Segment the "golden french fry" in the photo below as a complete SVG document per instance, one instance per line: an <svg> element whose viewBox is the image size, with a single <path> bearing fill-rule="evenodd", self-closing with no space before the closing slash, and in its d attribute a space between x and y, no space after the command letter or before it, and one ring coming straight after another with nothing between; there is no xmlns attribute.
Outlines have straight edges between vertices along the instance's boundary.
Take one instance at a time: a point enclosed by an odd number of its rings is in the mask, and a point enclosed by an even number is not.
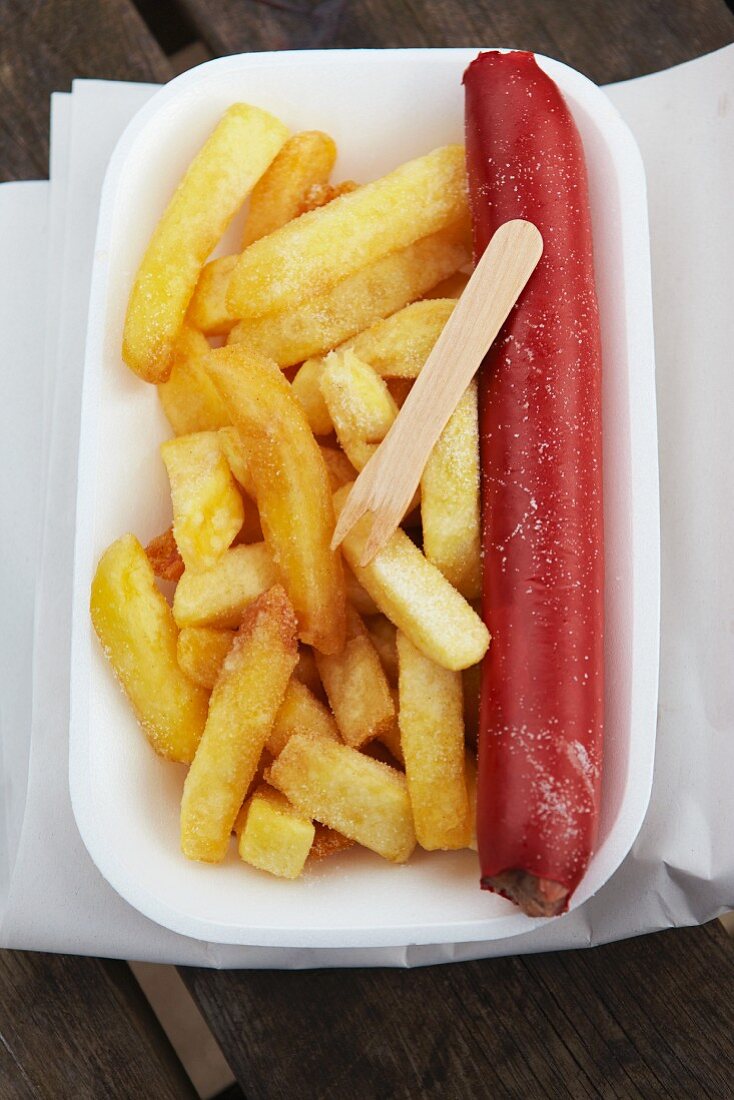
<svg viewBox="0 0 734 1100"><path fill-rule="evenodd" d="M384 378L415 379L428 357L455 306L455 301L442 298L411 303L389 317L374 324L349 343L353 352Z"/></svg>
<svg viewBox="0 0 734 1100"><path fill-rule="evenodd" d="M169 477L174 520L173 531L176 543L187 570L200 571L211 568L229 547L242 526L244 515L243 503L220 447L218 432L200 432L168 440L159 448Z"/></svg>
<svg viewBox="0 0 734 1100"><path fill-rule="evenodd" d="M357 581L350 569L345 566L344 571L348 604L356 610L359 615L364 616L373 616L379 614L379 609L373 599L367 592Z"/></svg>
<svg viewBox="0 0 734 1100"><path fill-rule="evenodd" d="M458 299L468 283L470 276L462 271L458 271L445 279L424 296L427 299L439 299L443 298L452 299Z"/></svg>
<svg viewBox="0 0 734 1100"><path fill-rule="evenodd" d="M316 184L309 188L298 214L303 214L327 204L342 195L351 193L359 188L359 184L351 180L347 180L335 185L328 184Z"/></svg>
<svg viewBox="0 0 734 1100"><path fill-rule="evenodd" d="M380 736L395 722L395 710L392 695L378 654L367 631L358 614L350 607L347 616L347 639L341 653L327 656L316 653L316 664L340 733L345 743L357 748Z"/></svg>
<svg viewBox="0 0 734 1100"><path fill-rule="evenodd" d="M479 451L479 436L476 382L472 382L462 397L432 451L421 479L421 513L423 532L423 547L426 558L438 567L451 584L468 599L476 599L481 593Z"/></svg>
<svg viewBox="0 0 734 1100"><path fill-rule="evenodd" d="M145 549L146 554L156 577L167 581L178 582L184 570L184 564L175 541L172 527L169 527L166 531L157 536L148 543Z"/></svg>
<svg viewBox="0 0 734 1100"><path fill-rule="evenodd" d="M277 757L291 737L298 733L306 733L313 736L339 741L339 732L334 718L327 707L294 675L288 686L267 742L267 748L273 757Z"/></svg>
<svg viewBox="0 0 734 1100"><path fill-rule="evenodd" d="M292 221L245 249L232 275L228 295L229 306L240 317L250 319L277 311L291 310L305 300L319 294L361 268L428 235L467 217L466 185L463 146L455 145L441 148L398 167L393 172Z"/></svg>
<svg viewBox="0 0 734 1100"><path fill-rule="evenodd" d="M243 249L279 228L300 214L312 187L327 184L336 160L337 150L333 139L321 131L304 131L295 134L288 139L252 191L242 242Z"/></svg>
<svg viewBox="0 0 734 1100"><path fill-rule="evenodd" d="M206 721L208 693L190 682L178 666L176 654L177 630L167 602L156 586L153 570L142 546L133 535L125 535L111 545L100 559L91 587L90 609L93 625L114 672L130 701L140 724L155 751L166 758L187 763L192 760Z"/></svg>
<svg viewBox="0 0 734 1100"><path fill-rule="evenodd" d="M321 391L325 401L339 441L346 452L349 444L355 441L378 443L382 441L392 425L398 411L385 382L370 366L359 359L351 349L331 353L326 359L320 382Z"/></svg>
<svg viewBox="0 0 734 1100"><path fill-rule="evenodd" d="M327 468L301 407L292 395L290 385L275 365L255 358L243 344L212 351L208 361L208 371L217 385L244 443L255 488L256 501L265 539L280 570L298 618L300 638L323 653L337 653L343 646L345 626L346 599L341 557L329 548L335 521Z"/></svg>
<svg viewBox="0 0 734 1100"><path fill-rule="evenodd" d="M296 626L295 614L283 588L277 584L260 596L247 611L213 690L204 732L185 781L181 806L181 848L187 858L217 863L224 859L235 820L256 769L297 659Z"/></svg>
<svg viewBox="0 0 734 1100"><path fill-rule="evenodd" d="M315 828L311 820L297 812L284 796L266 783L261 783L242 808L235 823L240 858L246 863L280 877L295 879L300 875L311 850L315 835Z"/></svg>
<svg viewBox="0 0 734 1100"><path fill-rule="evenodd" d="M229 466L231 473L247 495L251 500L255 499L256 490L254 480L250 472L247 454L242 438L236 428L230 426L220 429L219 436L219 442L221 450Z"/></svg>
<svg viewBox="0 0 734 1100"><path fill-rule="evenodd" d="M323 359L308 359L300 368L292 381L292 392L302 407L309 425L314 435L321 436L328 435L335 430L320 388L320 381L324 366Z"/></svg>
<svg viewBox="0 0 734 1100"><path fill-rule="evenodd" d="M202 572L185 571L176 588L173 603L173 616L178 626L205 626L236 629L240 625L244 612L255 599L279 580L279 572L265 543L238 545L227 550L212 568Z"/></svg>
<svg viewBox="0 0 734 1100"><path fill-rule="evenodd" d="M337 831L394 862L402 862L408 859L415 845L415 835L406 781L402 774L346 745L298 734L291 738L266 775L269 783L280 790L301 813Z"/></svg>
<svg viewBox="0 0 734 1100"><path fill-rule="evenodd" d="M374 645L379 655L388 680L390 684L396 685L398 681L398 658L396 642L396 627L384 615L378 614L369 619L366 625Z"/></svg>
<svg viewBox="0 0 734 1100"><path fill-rule="evenodd" d="M321 701L325 698L313 651L310 647L300 644L299 649L299 659L293 676L303 684Z"/></svg>
<svg viewBox="0 0 734 1100"><path fill-rule="evenodd" d="M461 673L447 670L428 658L399 631L396 638L399 660L399 717L400 739L418 843L427 850L464 848L468 845L471 833L466 777Z"/></svg>
<svg viewBox="0 0 734 1100"><path fill-rule="evenodd" d="M189 167L154 231L138 270L129 300L123 336L123 359L133 371L148 382L164 382L170 374L174 347L202 267L237 210L286 140L289 132L280 121L258 108L239 103L228 109Z"/></svg>
<svg viewBox="0 0 734 1100"><path fill-rule="evenodd" d="M345 850L353 846L355 842L339 833L319 823L315 823L315 834L308 860L315 863Z"/></svg>
<svg viewBox="0 0 734 1100"><path fill-rule="evenodd" d="M235 254L216 258L205 264L201 271L187 311L187 320L190 325L208 335L227 335L238 321L227 307L226 296L230 278L240 254Z"/></svg>
<svg viewBox="0 0 734 1100"><path fill-rule="evenodd" d="M379 743L385 747L389 752L394 761L404 767L404 757L401 744L399 724L397 719L398 705L397 692L395 692L394 697L396 713L396 719L388 730L387 730L380 736Z"/></svg>
<svg viewBox="0 0 734 1100"><path fill-rule="evenodd" d="M344 453L336 448L321 444L320 449L326 465L332 491L334 492L343 485L354 480L357 473Z"/></svg>
<svg viewBox="0 0 734 1100"><path fill-rule="evenodd" d="M185 324L181 330L174 349L173 364L168 381L158 384L158 395L165 414L175 434L180 435L201 431L214 430L229 424L229 418L219 394L203 368L202 362L210 350L209 343L201 333Z"/></svg>
<svg viewBox="0 0 734 1100"><path fill-rule="evenodd" d="M244 342L255 352L275 361L284 368L301 362L309 357L321 355L352 337L380 318L386 317L421 295L439 280L465 262L470 254L465 222L461 221L364 266L325 291L310 298L294 308L288 308L253 319L242 320L231 330L228 343Z"/></svg>
<svg viewBox="0 0 734 1100"><path fill-rule="evenodd" d="M371 526L370 516L366 514L343 540L342 551L357 580L373 598L380 609L422 652L444 668L455 670L468 667L481 659L488 648L490 637L485 625L470 605L427 559L403 531L399 528L366 567L360 564ZM338 515L351 487L345 486L335 494L334 503Z"/></svg>
<svg viewBox="0 0 734 1100"><path fill-rule="evenodd" d="M177 641L177 658L179 666L191 681L210 690L214 687L225 659L231 647L235 635L234 631L205 627L185 627L179 633Z"/></svg>
<svg viewBox="0 0 734 1100"><path fill-rule="evenodd" d="M387 383L388 389L398 408L402 408L412 388L413 380L402 378L388 378Z"/></svg>

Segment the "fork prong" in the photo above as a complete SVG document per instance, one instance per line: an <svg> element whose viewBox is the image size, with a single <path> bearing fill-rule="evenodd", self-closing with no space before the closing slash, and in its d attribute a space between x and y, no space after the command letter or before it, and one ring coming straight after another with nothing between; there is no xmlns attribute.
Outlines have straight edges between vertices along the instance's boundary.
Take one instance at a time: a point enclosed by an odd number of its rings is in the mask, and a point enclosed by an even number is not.
<svg viewBox="0 0 734 1100"><path fill-rule="evenodd" d="M346 500L336 523L330 546L333 552L337 550L345 538L356 524L370 509L369 502L363 498L359 492L354 492L357 486L355 482Z"/></svg>
<svg viewBox="0 0 734 1100"><path fill-rule="evenodd" d="M372 526L360 559L360 565L367 566L384 546L402 521L402 511L395 507L394 501L381 503L373 512Z"/></svg>

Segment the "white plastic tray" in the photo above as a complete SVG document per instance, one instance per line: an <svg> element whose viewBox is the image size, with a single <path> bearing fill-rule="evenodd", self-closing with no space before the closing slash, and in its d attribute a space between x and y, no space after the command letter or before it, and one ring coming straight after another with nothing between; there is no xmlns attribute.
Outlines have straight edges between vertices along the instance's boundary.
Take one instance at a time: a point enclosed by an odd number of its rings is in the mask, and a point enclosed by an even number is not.
<svg viewBox="0 0 734 1100"><path fill-rule="evenodd" d="M140 382L122 365L119 348L128 289L151 231L183 169L229 103L248 100L279 115L292 129L321 128L333 134L341 151L335 177L369 180L411 157L463 137L462 73L477 49L303 52L245 55L212 61L180 76L156 94L131 122L110 161L101 203L91 295L81 427L71 678L70 787L79 832L101 873L124 898L144 914L179 933L215 942L290 947L363 947L486 940L520 934L538 926L503 899L479 890L476 857L471 853L417 854L407 866L392 866L368 852L349 852L325 862L294 883L280 881L245 867L233 853L222 867L189 863L179 853L178 808L184 769L154 757L110 673L88 620L88 592L96 561L107 544L129 529L145 541L171 521L166 479L156 448L168 432L153 389ZM602 92L582 75L556 61L538 58L565 94L582 134L588 160L604 350L605 510L607 575L606 748L599 850L573 900L574 908L596 892L618 867L638 833L648 803L652 777L657 693L659 550L656 418L647 217L643 165L631 135Z"/></svg>

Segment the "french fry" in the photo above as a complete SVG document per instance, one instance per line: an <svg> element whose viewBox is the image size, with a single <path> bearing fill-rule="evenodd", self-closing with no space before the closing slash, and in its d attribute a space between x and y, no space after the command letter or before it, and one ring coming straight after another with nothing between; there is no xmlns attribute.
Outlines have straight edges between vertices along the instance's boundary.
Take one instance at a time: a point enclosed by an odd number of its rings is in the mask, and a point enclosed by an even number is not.
<svg viewBox="0 0 734 1100"><path fill-rule="evenodd" d="M123 357L128 366L143 379L150 382L164 382L170 374L174 347L202 267L235 213L286 140L289 132L280 121L260 109L239 103L229 108L190 165L154 231L138 270L129 300L123 336Z"/></svg>
<svg viewBox="0 0 734 1100"><path fill-rule="evenodd" d="M427 299L438 299L443 298L458 299L465 288L468 282L470 276L462 271L458 271L445 279L424 296Z"/></svg>
<svg viewBox="0 0 734 1100"><path fill-rule="evenodd" d="M365 514L342 542L342 551L357 580L373 598L380 609L422 652L444 668L456 670L468 667L481 659L488 648L490 637L485 625L470 605L427 559L403 531L399 528L366 567L360 564L371 526L370 516ZM335 494L335 508L338 515L351 487L345 486Z"/></svg>
<svg viewBox="0 0 734 1100"><path fill-rule="evenodd" d="M266 783L261 783L242 808L235 823L240 858L250 865L279 877L294 879L301 874L312 847L315 835L315 828L311 820L297 812L284 796Z"/></svg>
<svg viewBox="0 0 734 1100"><path fill-rule="evenodd" d="M243 503L221 450L217 432L201 432L168 440L159 448L169 477L174 520L173 531L176 543L187 570L200 571L211 568L229 547L242 526L244 515Z"/></svg>
<svg viewBox="0 0 734 1100"><path fill-rule="evenodd" d="M217 629L209 627L185 627L179 633L177 641L177 658L179 666L191 681L210 690L214 687L225 659L231 647L235 635L234 631Z"/></svg>
<svg viewBox="0 0 734 1100"><path fill-rule="evenodd" d="M292 381L292 392L303 409L312 432L317 436L327 436L335 430L321 391L320 382L324 367L324 361L320 359L308 359L300 368Z"/></svg>
<svg viewBox="0 0 734 1100"><path fill-rule="evenodd" d="M293 308L289 307L258 318L242 320L231 330L228 343L244 342L255 352L275 361L284 368L301 362L309 357L321 355L352 337L380 318L385 318L420 296L469 258L469 245L465 222L461 221L376 260Z"/></svg>
<svg viewBox="0 0 734 1100"><path fill-rule="evenodd" d="M398 658L396 640L396 627L384 615L378 614L369 619L366 625L373 643L379 655L389 683L397 686L398 678Z"/></svg>
<svg viewBox="0 0 734 1100"><path fill-rule="evenodd" d="M331 829L319 823L315 823L315 835L309 855L309 861L315 863L346 850L354 845L354 841Z"/></svg>
<svg viewBox="0 0 734 1100"><path fill-rule="evenodd" d="M373 616L379 614L379 609L373 599L361 585L357 581L350 569L345 566L344 571L348 604L360 615L364 617L369 616Z"/></svg>
<svg viewBox="0 0 734 1100"><path fill-rule="evenodd" d="M463 146L445 146L403 165L387 175L294 220L245 249L232 275L228 295L229 306L236 315L249 320L273 312L290 310L373 262L467 216L466 184Z"/></svg>
<svg viewBox="0 0 734 1100"><path fill-rule="evenodd" d="M208 335L227 335L238 321L229 310L226 301L226 294L232 272L239 258L239 253L216 258L205 264L201 271L187 311L187 320L190 325Z"/></svg>
<svg viewBox="0 0 734 1100"><path fill-rule="evenodd" d="M237 629L247 608L260 595L279 581L279 572L265 543L235 546L226 551L212 568L203 572L193 572L186 570L178 583L173 601L173 615L178 627L197 626Z"/></svg>
<svg viewBox="0 0 734 1100"><path fill-rule="evenodd" d="M466 750L465 765L469 806L469 816L471 828L469 841L467 846L477 852L477 758L472 751Z"/></svg>
<svg viewBox="0 0 734 1100"><path fill-rule="evenodd" d="M206 721L208 692L190 682L178 666L176 654L177 630L168 604L156 585L153 570L143 548L133 535L125 535L110 546L100 560L92 583L90 609L93 625L114 672L130 701L138 720L154 750L165 758L186 763L192 760Z"/></svg>
<svg viewBox="0 0 734 1100"><path fill-rule="evenodd" d="M219 863L225 856L234 823L256 769L297 659L296 626L295 614L283 588L277 584L260 596L247 611L212 692L206 724L195 756L185 781L181 806L181 848L187 858Z"/></svg>
<svg viewBox="0 0 734 1100"><path fill-rule="evenodd" d="M316 653L316 664L340 733L346 744L358 748L383 734L394 722L395 710L392 695L378 654L358 614L350 607L347 616L347 639L341 653L327 656Z"/></svg>
<svg viewBox="0 0 734 1100"><path fill-rule="evenodd" d="M326 185L336 160L337 151L334 141L325 133L318 131L303 131L290 136L252 191L242 242L243 249L279 228L300 214L312 187Z"/></svg>
<svg viewBox="0 0 734 1100"><path fill-rule="evenodd" d="M476 382L472 382L462 397L432 451L421 479L421 513L423 533L423 548L426 558L438 567L451 584L468 599L476 599L481 593L479 462L479 436Z"/></svg>
<svg viewBox="0 0 734 1100"><path fill-rule="evenodd" d="M180 435L201 431L215 430L230 423L223 402L201 364L210 351L209 343L203 335L185 323L175 345L171 372L168 381L158 384L158 395L165 414L175 434Z"/></svg>
<svg viewBox="0 0 734 1100"><path fill-rule="evenodd" d="M395 770L364 755L351 747L327 740L298 735L292 737L267 774L268 782L280 790L301 813L337 831L394 862L405 862L416 846L412 815L405 777Z"/></svg>
<svg viewBox="0 0 734 1100"><path fill-rule="evenodd" d="M178 582L184 570L184 564L175 541L172 526L157 536L148 543L145 549L146 554L156 577L167 581Z"/></svg>
<svg viewBox="0 0 734 1100"><path fill-rule="evenodd" d="M466 777L461 673L444 669L425 656L399 631L396 641L399 657L399 717L400 739L418 843L427 850L464 848L468 845L471 833Z"/></svg>
<svg viewBox="0 0 734 1100"><path fill-rule="evenodd" d="M442 298L411 303L389 317L374 324L348 344L352 351L362 360L374 368L382 377L414 379L420 371L457 303L453 300Z"/></svg>
<svg viewBox="0 0 734 1100"><path fill-rule="evenodd" d="M256 492L255 483L250 471L246 449L237 429L231 426L220 429L219 440L220 447L232 474L243 490L250 499L254 501Z"/></svg>
<svg viewBox="0 0 734 1100"><path fill-rule="evenodd" d="M351 349L334 352L327 357L320 381L320 387L338 438L341 445L347 454L349 444L355 441L378 443L382 441L389 430L397 414L397 407L389 392L386 384L373 368L359 359Z"/></svg>
<svg viewBox="0 0 734 1100"><path fill-rule="evenodd" d="M325 698L313 651L309 646L300 645L298 662L293 676L303 684L321 701Z"/></svg>
<svg viewBox="0 0 734 1100"><path fill-rule="evenodd" d="M323 206L341 196L357 190L359 184L351 180L347 180L335 185L327 184L315 184L311 186L306 194L299 210L299 215Z"/></svg>
<svg viewBox="0 0 734 1100"><path fill-rule="evenodd" d="M294 675L287 688L267 742L267 747L272 756L277 757L292 736L298 733L306 733L313 736L339 741L339 733L336 722L326 706Z"/></svg>
<svg viewBox="0 0 734 1100"><path fill-rule="evenodd" d="M329 548L334 526L334 512L326 465L301 408L292 395L289 383L274 365L256 358L241 344L211 352L207 367L221 394L244 443L255 488L256 501L265 539L279 568L299 620L299 638L325 654L339 652L344 642L346 599L341 557Z"/></svg>
<svg viewBox="0 0 734 1100"><path fill-rule="evenodd" d="M319 446L326 465L332 491L334 492L343 485L355 479L356 471L344 453L336 448L323 445Z"/></svg>
<svg viewBox="0 0 734 1100"><path fill-rule="evenodd" d="M412 388L413 380L402 378L388 378L387 383L388 389L398 408L402 408L405 401Z"/></svg>

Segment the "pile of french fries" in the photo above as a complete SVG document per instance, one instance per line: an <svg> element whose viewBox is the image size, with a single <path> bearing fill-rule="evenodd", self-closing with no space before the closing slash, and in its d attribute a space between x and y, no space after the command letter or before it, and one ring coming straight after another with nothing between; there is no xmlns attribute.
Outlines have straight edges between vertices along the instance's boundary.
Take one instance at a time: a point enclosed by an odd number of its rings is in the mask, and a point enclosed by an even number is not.
<svg viewBox="0 0 734 1100"><path fill-rule="evenodd" d="M190 166L153 234L132 288L124 331L123 359L142 379L154 385L174 435L160 449L170 483L173 524L144 548L132 533L119 538L102 556L91 586L91 617L100 642L154 751L188 766L181 801L181 848L190 860L221 862L234 835L241 860L277 876L296 878L308 863L357 843L393 862L407 861L414 849L457 849L473 845L477 672L490 638L473 605L480 593L477 389L471 385L437 443L404 523L368 566L359 564L370 517L359 523L336 552L329 548L337 515L355 478L385 437L465 284L470 247L462 146L441 147L368 184L330 183L337 147L323 132L289 133L280 121L256 107L236 103L228 110ZM234 215L249 199L240 254L209 259ZM171 604L158 581L175 584Z"/></svg>

